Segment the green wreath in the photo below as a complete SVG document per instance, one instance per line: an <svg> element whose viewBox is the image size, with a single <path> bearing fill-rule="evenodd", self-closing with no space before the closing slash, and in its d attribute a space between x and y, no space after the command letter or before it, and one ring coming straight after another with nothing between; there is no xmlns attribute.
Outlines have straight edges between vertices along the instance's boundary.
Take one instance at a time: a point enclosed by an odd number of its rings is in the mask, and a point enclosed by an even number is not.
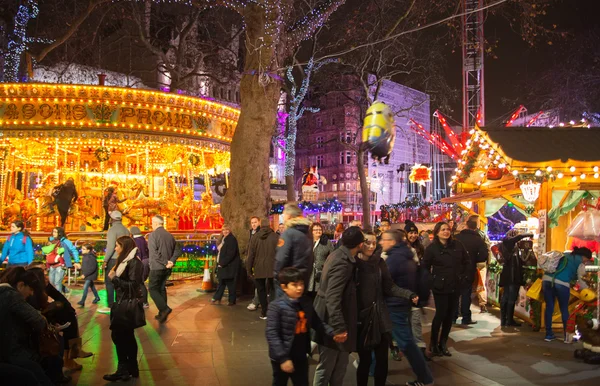
<svg viewBox="0 0 600 386"><path fill-rule="evenodd" d="M188 159L189 163L193 166L198 166L200 163L200 157L196 154L193 153L189 155Z"/></svg>
<svg viewBox="0 0 600 386"><path fill-rule="evenodd" d="M106 147L102 146L95 150L95 157L98 161L99 162L105 162L109 160L111 155L111 154L110 150Z"/></svg>

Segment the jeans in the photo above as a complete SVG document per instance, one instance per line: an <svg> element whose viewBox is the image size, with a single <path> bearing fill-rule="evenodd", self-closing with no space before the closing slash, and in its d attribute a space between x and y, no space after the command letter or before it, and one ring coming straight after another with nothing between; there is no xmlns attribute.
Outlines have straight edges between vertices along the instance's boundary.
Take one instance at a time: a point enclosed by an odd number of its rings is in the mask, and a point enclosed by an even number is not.
<svg viewBox="0 0 600 386"><path fill-rule="evenodd" d="M256 278L255 283L261 308L261 316L266 316L267 312L268 304L267 294L272 292L272 279L268 278Z"/></svg>
<svg viewBox="0 0 600 386"><path fill-rule="evenodd" d="M433 377L422 352L417 346L415 342L410 324L411 311L394 311L390 310L390 314L393 325L392 335L401 351L402 351L409 362L413 371L417 377L417 381L427 384L433 383Z"/></svg>
<svg viewBox="0 0 600 386"><path fill-rule="evenodd" d="M379 345L372 349L362 350L358 351L359 358L359 362L356 374L357 386L367 386L371 364L373 361L375 365L374 376L374 386L385 386L387 378L388 366L388 351L391 340L388 334L383 334ZM375 358L373 359L373 353Z"/></svg>
<svg viewBox="0 0 600 386"><path fill-rule="evenodd" d="M546 329L546 334L549 335L553 334L552 327L552 317L554 310L555 300L558 299L559 308L561 313L564 331L566 331L566 326L569 316L568 305L570 298L570 288L559 284L554 284L550 281L543 280L542 284L542 288L546 306L544 318Z"/></svg>
<svg viewBox="0 0 600 386"><path fill-rule="evenodd" d="M236 282L235 277L231 279L219 279L219 283L216 291L213 297L214 300L220 301L222 299L226 286L229 294L229 303L236 303Z"/></svg>
<svg viewBox="0 0 600 386"><path fill-rule="evenodd" d="M412 332L415 342L419 348L426 348L426 344L423 338L422 327L422 322L423 310L422 308L412 307L411 312L411 326Z"/></svg>
<svg viewBox="0 0 600 386"><path fill-rule="evenodd" d="M114 344L115 344L119 366L126 366L130 369L133 368L137 368L137 357L138 349L134 331L133 329L113 329L111 332L111 337Z"/></svg>
<svg viewBox="0 0 600 386"><path fill-rule="evenodd" d="M458 305L458 300L459 294L457 293L444 294L434 293L434 298L436 311L432 322L431 339L432 344L436 345L446 342L450 333L455 312ZM440 326L442 330L440 335Z"/></svg>
<svg viewBox="0 0 600 386"><path fill-rule="evenodd" d="M472 294L472 285L467 288L461 289L459 295L459 299L456 300L460 302L460 312L462 316L462 323L470 322L472 320L470 307L472 302L471 298ZM454 315L454 320L458 319L458 312L459 308L457 303Z"/></svg>
<svg viewBox="0 0 600 386"><path fill-rule="evenodd" d="M167 299L166 282L171 273L171 269L166 269L162 270L151 270L149 277L149 292L152 299L155 303L160 313L166 312L169 308L167 304Z"/></svg>
<svg viewBox="0 0 600 386"><path fill-rule="evenodd" d="M107 304L109 308L114 304L115 300L115 289L111 279L108 276L108 274L116 264L116 258L112 258L108 263L104 271L105 281L105 285L107 296Z"/></svg>
<svg viewBox="0 0 600 386"><path fill-rule="evenodd" d="M99 296L97 291L95 287L94 281L90 280L85 280L85 282L83 288L83 292L82 296L81 303L85 303L87 297L88 291L90 288L95 297L95 299L99 299Z"/></svg>
<svg viewBox="0 0 600 386"><path fill-rule="evenodd" d="M308 374L309 370L308 358L304 355L297 358L291 358L294 368L294 372L290 373L287 373L281 370L280 363L273 361L271 361L273 372L273 386L288 386L288 380L291 379L294 386L309 386Z"/></svg>
<svg viewBox="0 0 600 386"><path fill-rule="evenodd" d="M344 378L349 360L349 352L345 352L332 349L322 345L319 345L319 362L316 368L313 382L313 386L344 386Z"/></svg>
<svg viewBox="0 0 600 386"><path fill-rule="evenodd" d="M48 274L50 283L60 292L62 293L63 289L63 281L65 273L65 271L64 267L60 266L49 267L49 272Z"/></svg>

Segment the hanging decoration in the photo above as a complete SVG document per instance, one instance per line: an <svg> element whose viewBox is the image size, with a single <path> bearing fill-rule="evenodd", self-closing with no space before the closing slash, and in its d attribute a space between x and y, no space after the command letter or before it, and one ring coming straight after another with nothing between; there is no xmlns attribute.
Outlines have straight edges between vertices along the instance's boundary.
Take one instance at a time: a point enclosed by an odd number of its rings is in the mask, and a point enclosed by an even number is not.
<svg viewBox="0 0 600 386"><path fill-rule="evenodd" d="M522 192L524 197L529 203L534 203L538 199L541 185L541 183L529 180L529 181L520 184L520 188Z"/></svg>
<svg viewBox="0 0 600 386"><path fill-rule="evenodd" d="M367 110L363 125L362 136L362 146L371 153L372 158L380 162L383 160L387 165L389 162L389 156L394 146L395 138L395 128L394 115L391 109L384 102L375 101Z"/></svg>
<svg viewBox="0 0 600 386"><path fill-rule="evenodd" d="M100 162L105 162L109 160L111 156L111 152L108 148L104 146L101 146L96 149L94 154L97 161Z"/></svg>
<svg viewBox="0 0 600 386"><path fill-rule="evenodd" d="M487 176L486 174L487 180L488 180L492 181L501 179L503 175L503 170L507 170L505 169L501 169L497 167L490 167L487 172Z"/></svg>
<svg viewBox="0 0 600 386"><path fill-rule="evenodd" d="M431 182L431 167L424 166L419 164L417 164L412 167L409 177L410 182L418 184L422 186L426 186L426 182Z"/></svg>
<svg viewBox="0 0 600 386"><path fill-rule="evenodd" d="M195 167L199 165L201 161L200 156L194 153L191 153L188 158L188 160L189 164Z"/></svg>

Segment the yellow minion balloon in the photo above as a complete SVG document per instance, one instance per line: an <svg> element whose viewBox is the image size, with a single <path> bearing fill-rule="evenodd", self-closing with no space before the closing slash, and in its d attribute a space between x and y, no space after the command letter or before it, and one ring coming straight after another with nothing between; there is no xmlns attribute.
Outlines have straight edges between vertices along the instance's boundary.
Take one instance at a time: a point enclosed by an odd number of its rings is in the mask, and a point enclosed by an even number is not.
<svg viewBox="0 0 600 386"><path fill-rule="evenodd" d="M362 132L362 146L371 153L372 158L380 162L385 158L384 162L387 164L389 161L389 156L393 148L395 139L395 132L394 115L389 107L383 102L376 101L367 109Z"/></svg>

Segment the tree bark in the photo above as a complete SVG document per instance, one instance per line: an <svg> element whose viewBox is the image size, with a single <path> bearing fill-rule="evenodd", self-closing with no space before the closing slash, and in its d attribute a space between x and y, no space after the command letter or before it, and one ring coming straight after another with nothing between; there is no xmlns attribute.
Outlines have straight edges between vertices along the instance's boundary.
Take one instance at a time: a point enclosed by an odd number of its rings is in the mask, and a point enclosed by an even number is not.
<svg viewBox="0 0 600 386"><path fill-rule="evenodd" d="M363 216L363 229L369 229L371 225L370 218L370 191L367 182L367 178L365 170L364 159L364 151L361 146L357 153L357 165L359 178L360 182L360 186Z"/></svg>
<svg viewBox="0 0 600 386"><path fill-rule="evenodd" d="M287 201L296 201L295 180L294 175L286 175L285 178L287 190Z"/></svg>
<svg viewBox="0 0 600 386"><path fill-rule="evenodd" d="M247 55L245 59L245 70L240 84L241 112L231 145L230 185L221 205L221 212L226 221L232 228L233 233L238 240L241 254L245 258L249 234L249 218L253 216L264 218L268 215L270 204L269 157L270 144L277 115L277 106L280 95L281 84L271 77L266 85L259 83L259 72L269 71L275 62L274 57L274 47L264 30L265 22L265 10L256 5L249 5L243 8L246 22L246 35ZM260 45L264 38L264 45Z"/></svg>

